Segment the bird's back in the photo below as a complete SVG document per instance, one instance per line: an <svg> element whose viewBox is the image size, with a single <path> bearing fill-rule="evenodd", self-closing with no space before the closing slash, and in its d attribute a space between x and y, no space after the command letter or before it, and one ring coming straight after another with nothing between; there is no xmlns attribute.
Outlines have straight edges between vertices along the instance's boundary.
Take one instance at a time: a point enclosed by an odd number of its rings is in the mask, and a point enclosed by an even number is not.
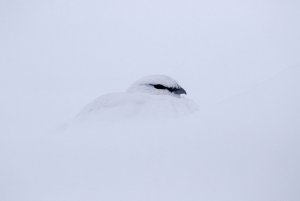
<svg viewBox="0 0 300 201"><path fill-rule="evenodd" d="M80 118L87 118L91 117L100 119L105 120L112 120L132 118L150 118L171 117L175 117L181 115L190 113L196 110L197 106L191 100L184 98L175 98L171 96L159 95L155 95L144 93L116 93L104 95L99 97L94 101L88 105L82 110L78 116Z"/></svg>

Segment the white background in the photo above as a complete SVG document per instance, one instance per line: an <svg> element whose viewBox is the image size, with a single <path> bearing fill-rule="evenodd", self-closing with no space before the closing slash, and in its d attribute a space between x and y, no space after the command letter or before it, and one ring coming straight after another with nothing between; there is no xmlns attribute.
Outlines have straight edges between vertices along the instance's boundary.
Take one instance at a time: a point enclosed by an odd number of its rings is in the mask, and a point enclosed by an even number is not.
<svg viewBox="0 0 300 201"><path fill-rule="evenodd" d="M40 0L32 1L0 0L0 154L1 164L0 199L4 201L17 200L51 200L51 196L56 200L77 200L63 190L43 193L35 198L34 191L40 184L36 179L28 179L40 167L34 166L35 170L24 168L35 161L34 154L30 152L25 156L33 160L22 160L24 151L33 144L38 144L37 138L47 135L48 131L56 128L76 115L82 107L99 95L109 92L126 90L131 83L143 76L151 74L166 74L178 80L188 93L188 97L198 103L200 116L193 121L200 127L191 127L189 130L202 136L216 136L221 139L219 144L209 137L207 142L223 152L222 146L235 144L232 152L227 150L234 165L243 163L237 157L248 146L253 163L243 165L245 169L254 167L260 173L248 171L247 179L255 178L247 187L248 180L236 181L234 177L240 178L246 172L232 173L225 180L220 169L211 171L204 175L220 174L220 180L216 179L206 188L202 188L203 197L192 194L198 191L193 189L186 200L260 200L281 201L299 200L300 140L300 96L299 91L300 79L300 2L295 0L275 1L264 0L226 1L219 0L211 1L130 0L124 1L88 0L84 1L74 0ZM219 159L223 157L208 151L208 157ZM86 190L76 190L79 196L89 194ZM219 161L218 165L230 170L229 166ZM264 152L266 157L258 159ZM164 199L158 196L152 200ZM88 199L97 199L96 195ZM230 196L236 193L241 196Z"/></svg>

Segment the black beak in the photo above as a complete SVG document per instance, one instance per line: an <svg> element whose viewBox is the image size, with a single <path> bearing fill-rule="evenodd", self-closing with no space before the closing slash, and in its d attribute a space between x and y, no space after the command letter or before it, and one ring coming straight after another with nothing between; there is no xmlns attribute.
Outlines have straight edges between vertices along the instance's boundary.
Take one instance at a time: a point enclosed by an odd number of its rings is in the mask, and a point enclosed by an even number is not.
<svg viewBox="0 0 300 201"><path fill-rule="evenodd" d="M186 91L182 88L179 88L175 90L172 92L179 95L183 94L187 95Z"/></svg>

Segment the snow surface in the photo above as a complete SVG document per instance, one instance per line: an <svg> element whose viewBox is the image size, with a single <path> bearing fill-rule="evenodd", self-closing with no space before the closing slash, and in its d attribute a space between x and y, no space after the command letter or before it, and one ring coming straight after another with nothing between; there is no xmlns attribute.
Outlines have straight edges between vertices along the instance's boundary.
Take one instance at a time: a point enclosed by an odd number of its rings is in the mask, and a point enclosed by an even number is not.
<svg viewBox="0 0 300 201"><path fill-rule="evenodd" d="M266 0L238 1L158 1L98 1L94 0L80 1L13 0L0 2L0 94L0 201L97 201L102 200L125 201L178 201L300 201L300 196L300 93L300 54L299 1L270 1ZM58 127L73 118L85 105L99 95L117 91L125 91L133 81L143 76L156 73L169 75L177 79L188 93L187 97L199 105L198 112L188 115L179 115L173 118L149 118L133 117L120 121L103 121L98 117L64 129ZM169 103L162 103L163 109Z"/></svg>

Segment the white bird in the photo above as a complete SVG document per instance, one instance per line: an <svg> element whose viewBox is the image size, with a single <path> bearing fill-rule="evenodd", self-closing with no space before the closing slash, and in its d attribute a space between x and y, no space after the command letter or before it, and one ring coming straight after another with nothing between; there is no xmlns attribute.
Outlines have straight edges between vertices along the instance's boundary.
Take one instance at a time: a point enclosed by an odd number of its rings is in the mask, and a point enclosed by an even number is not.
<svg viewBox="0 0 300 201"><path fill-rule="evenodd" d="M185 90L173 79L167 76L163 75L152 75L143 78L135 82L127 91L130 92L141 92L150 94L161 95L168 95L175 96L179 98L181 94L187 94Z"/></svg>
<svg viewBox="0 0 300 201"><path fill-rule="evenodd" d="M95 117L102 120L114 120L133 117L137 117L141 118L148 117L153 118L178 116L191 113L197 110L196 104L192 101L182 96L183 94L187 94L185 90L173 79L164 75L151 75L141 79L132 84L126 92L105 94L99 97L94 101L86 106L79 114L77 118Z"/></svg>

